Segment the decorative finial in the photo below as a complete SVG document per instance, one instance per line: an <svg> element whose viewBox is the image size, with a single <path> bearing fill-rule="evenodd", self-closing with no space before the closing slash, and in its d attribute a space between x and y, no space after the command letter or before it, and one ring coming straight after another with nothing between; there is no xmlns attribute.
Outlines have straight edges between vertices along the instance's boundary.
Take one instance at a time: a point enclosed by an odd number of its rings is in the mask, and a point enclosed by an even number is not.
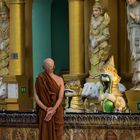
<svg viewBox="0 0 140 140"><path fill-rule="evenodd" d="M115 67L114 60L114 56L111 56L107 63L105 64L109 66Z"/></svg>
<svg viewBox="0 0 140 140"><path fill-rule="evenodd" d="M111 57L101 69L100 73L101 72L102 73L106 73L113 76L112 77L113 82L118 84L119 81L120 83L121 78L117 73L117 68L116 70L114 62L114 58L112 55Z"/></svg>
<svg viewBox="0 0 140 140"><path fill-rule="evenodd" d="M117 71L115 67L114 61L114 57L112 55L110 58L106 63L101 69L101 72L113 73L117 73Z"/></svg>

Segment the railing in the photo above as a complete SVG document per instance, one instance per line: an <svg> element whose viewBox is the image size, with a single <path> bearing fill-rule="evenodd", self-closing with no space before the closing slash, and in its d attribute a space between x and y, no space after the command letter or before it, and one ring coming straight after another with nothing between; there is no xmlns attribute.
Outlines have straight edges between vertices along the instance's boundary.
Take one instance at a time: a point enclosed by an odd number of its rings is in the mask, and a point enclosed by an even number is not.
<svg viewBox="0 0 140 140"><path fill-rule="evenodd" d="M129 113L125 114L119 113L110 114L104 113L66 113L64 114L65 122L65 127L68 128L88 128L93 127L97 129L136 129L140 129L140 113ZM26 112L14 111L6 111L2 110L4 111L0 111L0 127L38 127L38 119L37 115L35 111Z"/></svg>

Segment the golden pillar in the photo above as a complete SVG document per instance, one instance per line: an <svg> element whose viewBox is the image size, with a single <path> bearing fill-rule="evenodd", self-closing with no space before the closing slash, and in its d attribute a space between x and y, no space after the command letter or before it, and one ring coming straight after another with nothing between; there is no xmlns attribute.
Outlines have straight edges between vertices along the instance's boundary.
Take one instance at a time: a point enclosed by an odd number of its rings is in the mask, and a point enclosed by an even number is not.
<svg viewBox="0 0 140 140"><path fill-rule="evenodd" d="M11 76L16 75L23 75L24 73L24 64L25 66L24 60L25 42L25 1L23 0L9 0L10 14L10 58L9 69L9 73Z"/></svg>
<svg viewBox="0 0 140 140"><path fill-rule="evenodd" d="M64 78L67 79L68 77L69 81L71 79L79 79L83 78L84 74L85 65L84 52L84 0L69 0L69 42L70 60L70 73L69 75L65 75Z"/></svg>

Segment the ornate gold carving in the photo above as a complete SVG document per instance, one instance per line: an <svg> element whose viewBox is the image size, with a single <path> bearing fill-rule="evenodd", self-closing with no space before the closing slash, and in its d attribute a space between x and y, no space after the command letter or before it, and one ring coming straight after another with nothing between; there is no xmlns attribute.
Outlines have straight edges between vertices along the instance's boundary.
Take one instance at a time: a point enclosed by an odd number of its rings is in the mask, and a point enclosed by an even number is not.
<svg viewBox="0 0 140 140"><path fill-rule="evenodd" d="M68 82L65 84L65 93L66 101L65 99L66 104L66 108L65 106L66 112L79 112L84 110L83 101L81 97L81 94L82 90L81 85L79 80L72 80Z"/></svg>
<svg viewBox="0 0 140 140"><path fill-rule="evenodd" d="M97 111L101 110L100 105L97 99L87 99L87 97L84 101L84 106L86 114L87 113L93 112L91 113L95 112L99 112Z"/></svg>
<svg viewBox="0 0 140 140"><path fill-rule="evenodd" d="M9 74L9 68L8 70L9 60L9 10L5 2L1 1L0 4L0 11L1 15L0 20L0 76L5 76Z"/></svg>

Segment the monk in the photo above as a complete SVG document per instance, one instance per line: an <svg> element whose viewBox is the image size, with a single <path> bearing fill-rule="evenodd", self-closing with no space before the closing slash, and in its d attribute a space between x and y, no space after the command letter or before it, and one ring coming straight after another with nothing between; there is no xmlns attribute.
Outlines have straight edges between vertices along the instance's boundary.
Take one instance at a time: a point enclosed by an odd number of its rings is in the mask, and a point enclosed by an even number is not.
<svg viewBox="0 0 140 140"><path fill-rule="evenodd" d="M63 99L64 93L64 84L63 79L55 74L54 73L54 61L50 58L46 58L48 59L45 59L43 64L44 70L44 72L40 74L39 75L36 80L34 93L34 97L38 106L39 122L39 140L62 140L63 135L64 119L64 114L62 104L61 104Z"/></svg>

